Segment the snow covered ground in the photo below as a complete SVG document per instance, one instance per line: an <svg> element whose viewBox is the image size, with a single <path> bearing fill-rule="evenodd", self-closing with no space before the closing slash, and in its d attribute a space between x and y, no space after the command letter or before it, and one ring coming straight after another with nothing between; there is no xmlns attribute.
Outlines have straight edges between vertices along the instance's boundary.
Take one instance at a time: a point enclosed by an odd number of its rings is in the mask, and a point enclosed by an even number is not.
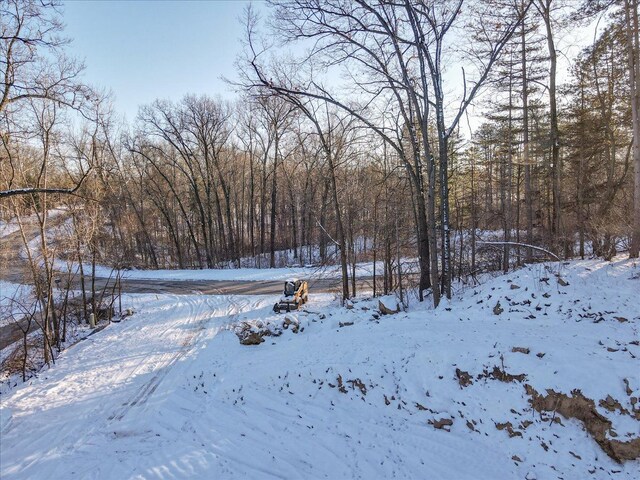
<svg viewBox="0 0 640 480"><path fill-rule="evenodd" d="M12 234L20 230L19 223L16 218L11 218L8 220L4 220L0 219L0 238L3 238ZM49 210L48 217L49 219L53 219L58 217L64 213L66 213L66 210L62 208L57 208ZM22 224L27 225L33 224L37 221L37 217L34 214L29 216L24 216L22 219Z"/></svg>
<svg viewBox="0 0 640 480"><path fill-rule="evenodd" d="M448 478L453 479L640 478L640 459L618 463L607 455L578 418L565 418L566 409L558 403L553 411L534 411L534 394L561 393L594 401L591 419L611 424L601 442L632 442L640 436L640 333L640 264L618 259L614 263L595 260L531 266L465 291L438 311L412 302L412 311L379 316L375 299L358 299L350 309L340 307L331 295L312 295L306 311L277 316L272 313L273 296L131 295L125 301L137 311L131 318L110 326L63 353L55 366L0 398L0 475L3 479L136 478ZM240 345L236 331L271 332L260 345Z"/></svg>
<svg viewBox="0 0 640 480"><path fill-rule="evenodd" d="M303 245L297 247L298 257L295 257L294 249L275 250L274 254L275 266L278 267L309 264L316 264L323 263L319 245ZM270 264L270 252L259 254L255 256L244 257L240 259L240 266L243 268L253 268L255 267L268 268ZM353 248L358 255L365 253L370 253L373 247L373 240L359 235L355 240ZM331 260L328 263L339 263L339 251L334 243L327 246L326 257ZM230 261L229 266L234 266Z"/></svg>
<svg viewBox="0 0 640 480"><path fill-rule="evenodd" d="M20 298L29 293L31 288L25 285L15 283L2 280L0 280L0 306L5 306L9 305L14 298Z"/></svg>
<svg viewBox="0 0 640 480"><path fill-rule="evenodd" d="M121 273L123 278L135 280L169 280L180 281L201 280L224 281L259 281L282 280L290 278L341 278L340 265L331 265L318 267L298 267L266 268L262 269L254 268L205 269L183 270L160 269L156 270L140 270L136 269L126 270ZM356 277L370 276L373 274L373 262L356 264ZM96 276L107 278L116 274L111 268L104 266L96 266ZM66 261L56 260L55 268L62 271L66 271L70 268ZM381 274L383 269L382 261L377 263L377 274ZM84 265L85 272L91 272L91 265ZM78 269L75 263L70 270L74 271Z"/></svg>
<svg viewBox="0 0 640 480"><path fill-rule="evenodd" d="M32 287L25 285L0 280L0 327L14 321L14 315L21 316L24 308L30 309L32 306Z"/></svg>
<svg viewBox="0 0 640 480"><path fill-rule="evenodd" d="M125 272L124 277L134 279L155 279L178 280L240 280L253 281L284 280L292 277L301 278L340 278L341 273L339 264L325 267L288 267L269 269L246 268L238 269L173 270L129 270ZM357 264L356 271L356 277L369 276L373 274L373 262ZM377 263L378 272L382 272L382 262Z"/></svg>
<svg viewBox="0 0 640 480"><path fill-rule="evenodd" d="M19 227L18 223L14 220L5 221L0 219L0 238L7 236L17 231L18 231Z"/></svg>

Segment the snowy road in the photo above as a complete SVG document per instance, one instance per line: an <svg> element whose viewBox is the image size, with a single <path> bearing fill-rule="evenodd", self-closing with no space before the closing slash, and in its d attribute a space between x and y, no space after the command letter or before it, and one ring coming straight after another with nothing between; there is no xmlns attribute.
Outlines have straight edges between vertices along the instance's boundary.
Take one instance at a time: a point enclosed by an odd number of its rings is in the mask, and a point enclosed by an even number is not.
<svg viewBox="0 0 640 480"><path fill-rule="evenodd" d="M278 280L266 281L216 280L186 280L182 279L170 280L138 279L124 279L122 283L122 292L138 294L164 294L187 295L199 294L214 295L279 295L283 289L283 282ZM23 331L27 325L27 321L22 321L19 325L15 322L10 322L0 327L0 351L23 338ZM340 290L340 280L331 278L309 279L309 289L315 293L326 293ZM357 279L358 291L372 289L372 277L366 277ZM96 283L96 291L111 291L111 286L108 278L97 278ZM38 330L38 325L34 322L31 326L31 331ZM79 281L77 282L76 289L80 289Z"/></svg>
<svg viewBox="0 0 640 480"><path fill-rule="evenodd" d="M238 299L234 297L163 295L159 300L150 302L148 297L137 300L146 304L144 313L131 321L112 325L100 334L89 338L63 354L58 361L58 365L2 403L0 426L2 445L0 478L123 478L131 476L138 459L122 454L132 461L109 461L109 456L119 457L118 440L131 437L143 438L156 435L151 424L148 430L138 431L129 428L129 424L141 416L172 415L162 410L162 402L184 376L194 351L201 347L202 338L214 335L234 320L243 309L256 307L266 300L262 297Z"/></svg>

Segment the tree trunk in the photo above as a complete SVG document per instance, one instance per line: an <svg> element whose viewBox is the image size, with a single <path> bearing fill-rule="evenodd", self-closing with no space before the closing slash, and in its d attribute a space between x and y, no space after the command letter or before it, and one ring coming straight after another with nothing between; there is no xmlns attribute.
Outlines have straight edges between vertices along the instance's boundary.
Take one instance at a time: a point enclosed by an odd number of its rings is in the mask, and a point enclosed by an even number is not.
<svg viewBox="0 0 640 480"><path fill-rule="evenodd" d="M634 185L634 204L632 240L630 250L630 258L637 258L640 254L640 117L640 46L638 12L638 0L625 0L624 4L625 14L628 58L629 80L631 97L632 117L633 145Z"/></svg>
<svg viewBox="0 0 640 480"><path fill-rule="evenodd" d="M276 222L276 216L277 184L277 170L279 150L279 136L277 131L275 132L274 149L274 159L272 171L271 194L270 237L270 268L275 268L275 244Z"/></svg>
<svg viewBox="0 0 640 480"><path fill-rule="evenodd" d="M529 144L529 115L528 94L529 86L527 70L526 41L525 19L523 19L521 38L522 76L523 134L523 159L524 167L525 197L527 244L532 246L533 242L533 206ZM531 248L527 248L525 258L525 262L532 262L533 252Z"/></svg>
<svg viewBox="0 0 640 480"><path fill-rule="evenodd" d="M560 226L561 222L560 217L561 213L560 209L561 205L559 152L560 148L557 107L556 90L557 60L557 54L552 30L551 17L551 5L554 0L542 0L542 12L545 25L550 64L549 69L549 86L550 120L551 166L552 176L552 202L553 200L552 212L551 232L555 236L561 235ZM553 238L555 244L558 238Z"/></svg>

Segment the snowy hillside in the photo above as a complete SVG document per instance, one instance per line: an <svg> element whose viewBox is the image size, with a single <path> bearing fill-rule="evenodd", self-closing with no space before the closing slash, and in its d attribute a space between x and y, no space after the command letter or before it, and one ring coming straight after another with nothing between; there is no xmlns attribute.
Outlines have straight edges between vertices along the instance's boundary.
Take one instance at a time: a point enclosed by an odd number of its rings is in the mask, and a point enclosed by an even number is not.
<svg viewBox="0 0 640 480"><path fill-rule="evenodd" d="M376 299L360 299L344 309L329 295L312 295L306 311L277 316L271 310L274 296L220 296L130 295L126 300L137 312L119 324L114 324L65 352L54 367L0 398L0 476L4 479L41 478L59 479L80 478L326 478L571 479L594 478L640 479L640 264L627 260L609 262L590 260L562 264L534 265L459 293L460 297L436 310L412 302L409 312L380 316ZM241 345L238 335L260 340L259 345Z"/></svg>

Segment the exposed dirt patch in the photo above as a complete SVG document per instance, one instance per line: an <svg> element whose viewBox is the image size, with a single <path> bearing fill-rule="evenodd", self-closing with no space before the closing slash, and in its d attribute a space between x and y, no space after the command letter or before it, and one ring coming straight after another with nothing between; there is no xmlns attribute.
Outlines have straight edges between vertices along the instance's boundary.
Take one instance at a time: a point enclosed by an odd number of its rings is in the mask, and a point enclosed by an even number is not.
<svg viewBox="0 0 640 480"><path fill-rule="evenodd" d="M640 421L640 404L638 400L638 397L633 395L634 392L629 383L629 380L625 378L623 380L625 387L625 392L629 398L631 405L631 414L635 419Z"/></svg>
<svg viewBox="0 0 640 480"><path fill-rule="evenodd" d="M336 379L336 384L328 382L328 386L332 388L337 388L340 392L345 394L348 393L347 386L348 384L351 390L357 390L361 393L362 397L366 396L368 389L364 382L360 378L343 380L343 376L339 374ZM392 402L388 399L385 394L385 403L388 405ZM390 397L392 401L395 397Z"/></svg>
<svg viewBox="0 0 640 480"><path fill-rule="evenodd" d="M599 406L611 412L618 410L621 414L629 414L628 410L625 409L620 403L620 402L609 395L604 399L599 401Z"/></svg>
<svg viewBox="0 0 640 480"><path fill-rule="evenodd" d="M625 391L628 396L630 396L633 394L633 390L631 388L629 384L629 380L625 378L623 381L625 385Z"/></svg>
<svg viewBox="0 0 640 480"><path fill-rule="evenodd" d="M434 426L434 428L443 430L448 431L450 431L450 428L453 424L453 420L450 418L443 418L438 420L434 419L433 420L429 420L428 423Z"/></svg>
<svg viewBox="0 0 640 480"><path fill-rule="evenodd" d="M473 383L472 377L469 373L456 368L456 377L461 388L467 387Z"/></svg>
<svg viewBox="0 0 640 480"><path fill-rule="evenodd" d="M573 390L570 397L563 393L556 392L551 389L547 389L547 395L540 395L531 385L525 384L525 391L531 397L529 401L534 410L541 412L556 412L568 419L574 418L584 423L585 428L607 455L620 464L626 460L632 460L640 458L640 437L627 441L623 441L607 438L611 432L612 422L597 412L595 402L591 399L585 397L580 390Z"/></svg>
<svg viewBox="0 0 640 480"><path fill-rule="evenodd" d="M345 393L346 395L347 391L344 385L343 379L341 375L338 375L336 381L337 379L337 384L328 383L329 387L333 388L337 387L340 392Z"/></svg>
<svg viewBox="0 0 640 480"><path fill-rule="evenodd" d="M483 373L478 375L477 379L487 378L491 378L497 380L508 383L517 381L520 382L524 381L526 378L526 374L517 374L515 375L507 373L504 369L499 368L498 366L494 366L492 371L489 372L486 368Z"/></svg>
<svg viewBox="0 0 640 480"><path fill-rule="evenodd" d="M513 429L513 426L510 421L505 423L495 423L496 428L499 430L506 430L508 433L510 438L515 437L517 436L522 437L522 433Z"/></svg>
<svg viewBox="0 0 640 480"><path fill-rule="evenodd" d="M367 392L367 389L364 383L358 378L357 378L353 380L346 380L348 381L346 382L351 384L352 389L358 388L363 396L365 396Z"/></svg>

